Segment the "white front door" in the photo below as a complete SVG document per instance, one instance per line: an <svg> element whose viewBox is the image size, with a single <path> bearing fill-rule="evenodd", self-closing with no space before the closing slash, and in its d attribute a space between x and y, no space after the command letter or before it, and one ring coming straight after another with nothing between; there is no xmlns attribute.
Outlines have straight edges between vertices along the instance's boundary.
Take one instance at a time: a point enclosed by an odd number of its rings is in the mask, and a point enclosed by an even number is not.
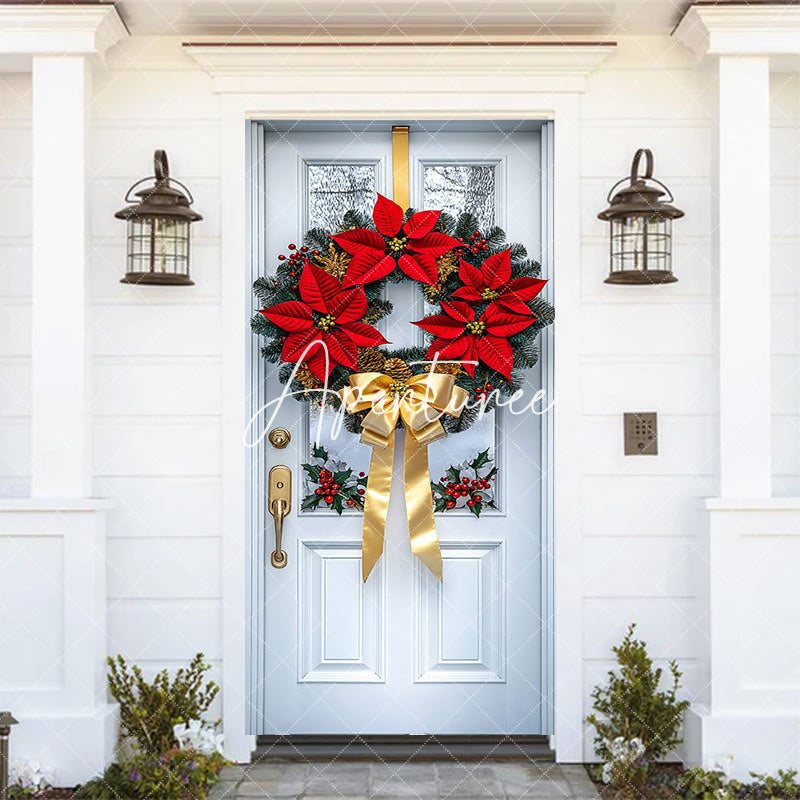
<svg viewBox="0 0 800 800"><path fill-rule="evenodd" d="M411 554L402 487L402 444L398 442L384 553L365 585L361 579L361 513L347 510L340 516L330 509L300 510L309 490L301 464L310 462L317 424L307 405L288 398L273 423L291 431L291 444L276 450L264 439L252 478L255 527L251 557L250 732L260 734L532 734L545 732L541 659L542 648L541 455L539 416L496 412L466 431L430 445L431 479L487 449L497 468L497 510L486 509L478 519L467 508L435 514L445 570L442 584ZM318 226L331 228L349 207L371 212L376 192L392 196L391 140L389 125L318 124L275 131L264 125L254 168L264 170L254 218L262 272L269 274L292 243L300 247L304 230ZM534 259L540 257L540 133L533 129L515 131L484 125L481 131L426 122L410 124L411 202L414 207L474 212L485 226L500 225L511 242L522 242ZM285 523L283 545L289 565L275 570L268 561L275 540L271 517L264 514L264 474L277 463L290 467L293 475L293 508ZM422 333L409 323L427 314L416 286L400 283L387 290L395 310L381 330L394 346L422 344ZM357 472L368 471L370 449L344 430L335 440L326 432L316 444ZM253 408L283 391L273 364L255 367ZM526 398L539 387L540 370L529 370Z"/></svg>

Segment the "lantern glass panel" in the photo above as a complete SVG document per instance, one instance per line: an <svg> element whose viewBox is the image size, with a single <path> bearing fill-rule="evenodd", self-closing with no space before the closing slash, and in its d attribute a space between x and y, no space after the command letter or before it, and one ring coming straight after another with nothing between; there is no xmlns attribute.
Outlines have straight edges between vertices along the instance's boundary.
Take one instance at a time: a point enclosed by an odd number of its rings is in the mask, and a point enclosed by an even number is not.
<svg viewBox="0 0 800 800"><path fill-rule="evenodd" d="M649 216L635 215L610 220L611 230L610 242L611 250L611 271L671 271L671 219L658 216Z"/></svg>
<svg viewBox="0 0 800 800"><path fill-rule="evenodd" d="M187 275L189 266L189 221L157 217L131 217L128 221L128 273L151 273Z"/></svg>

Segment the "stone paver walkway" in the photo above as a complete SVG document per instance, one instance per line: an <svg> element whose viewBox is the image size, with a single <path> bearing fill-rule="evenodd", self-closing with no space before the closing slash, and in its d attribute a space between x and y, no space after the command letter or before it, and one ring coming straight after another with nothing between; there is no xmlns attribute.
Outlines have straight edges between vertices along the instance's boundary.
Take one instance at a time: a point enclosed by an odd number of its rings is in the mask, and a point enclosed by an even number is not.
<svg viewBox="0 0 800 800"><path fill-rule="evenodd" d="M317 800L389 800L416 798L420 800L471 800L479 798L534 798L538 800L597 800L598 796L583 766L517 762L449 763L314 762L310 763L278 762L264 762L244 767L232 767L224 770L219 783L214 788L208 800L240 800L256 798L311 798Z"/></svg>

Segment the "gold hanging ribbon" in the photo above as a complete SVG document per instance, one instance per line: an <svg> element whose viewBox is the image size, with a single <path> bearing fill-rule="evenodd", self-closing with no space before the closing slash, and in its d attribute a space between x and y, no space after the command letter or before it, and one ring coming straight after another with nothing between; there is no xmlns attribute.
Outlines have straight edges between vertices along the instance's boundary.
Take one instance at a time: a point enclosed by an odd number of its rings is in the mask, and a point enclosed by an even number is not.
<svg viewBox="0 0 800 800"><path fill-rule="evenodd" d="M409 126L392 126L393 190L393 200L405 210L409 208L410 202L409 157Z"/></svg>
<svg viewBox="0 0 800 800"><path fill-rule="evenodd" d="M362 573L364 582L382 553L392 479L395 431L398 420L402 419L406 429L404 452L404 479L411 551L431 570L438 580L442 581L442 560L434 518L427 449L428 445L447 436L439 419L441 415L460 416L469 396L468 392L455 384L455 376L435 373L414 376L405 383L400 383L384 373L369 372L350 375L348 386L338 392L348 414L370 409L362 422L361 442L373 446L366 492L362 538Z"/></svg>

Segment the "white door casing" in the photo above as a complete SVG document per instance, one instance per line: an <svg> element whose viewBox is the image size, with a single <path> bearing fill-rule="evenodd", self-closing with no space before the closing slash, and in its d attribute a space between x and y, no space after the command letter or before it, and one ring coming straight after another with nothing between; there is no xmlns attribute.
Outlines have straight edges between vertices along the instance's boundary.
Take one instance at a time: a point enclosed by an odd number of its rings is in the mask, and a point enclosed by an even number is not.
<svg viewBox="0 0 800 800"><path fill-rule="evenodd" d="M315 427L303 404L289 398L272 423L290 429L294 441L283 451L261 444L253 458L254 516L251 579L251 733L355 733L526 734L547 732L549 693L541 685L542 590L540 417L502 412L495 427L494 419L430 447L432 477L489 446L498 468L498 511L485 510L479 521L466 510L436 515L446 575L441 586L410 553L402 496L402 447L398 446L384 555L364 587L360 578L361 515L298 511L305 490L300 463L308 460ZM269 274L289 242L298 242L310 225L311 186L322 169L374 179L374 189L390 196L391 148L389 125L327 124L321 128L265 124L263 136L254 133L254 160L263 165L263 186L255 190L255 268ZM469 170L485 179L485 212L509 234L509 241L523 241L533 258L540 259L541 182L540 133L534 124L483 125L481 133L424 122L411 125L412 205L423 207L423 176L429 188L444 171ZM295 474L293 510L284 527L284 548L289 554L289 566L278 571L267 564L274 541L271 516L263 517L264 474L277 463L287 464ZM388 289L395 310L383 330L395 346L422 344L422 336L409 322L426 314L419 288L408 283ZM356 469L368 469L369 450L346 432L326 446ZM266 401L281 395L275 368L254 363L252 388L255 393L266 383ZM540 368L530 371L528 391L532 397L540 381ZM254 427L262 433L269 411Z"/></svg>
<svg viewBox="0 0 800 800"><path fill-rule="evenodd" d="M583 725L581 641L582 615L579 587L581 563L579 521L572 490L580 474L578 337L580 310L580 235L575 219L580 207L580 101L589 75L615 50L615 43L531 40L524 48L498 41L444 51L433 47L386 47L380 76L362 75L354 82L352 64L363 58L364 48L341 40L334 47L310 46L291 51L259 43L230 47L231 41L184 44L185 51L211 77L220 96L222 203L223 304L223 381L229 389L223 402L223 717L228 757L247 762L255 741L246 731L248 692L246 680L248 618L242 576L246 573L248 520L247 494L248 454L243 452L242 433L247 423L247 404L235 388L247 382L251 334L242 319L247 317L250 293L247 279L249 200L249 121L259 119L473 119L478 108L483 118L545 120L550 122L550 169L546 185L545 219L549 221L552 245L542 258L550 278L549 299L558 307L558 337L542 343L551 349L549 369L556 402L549 439L559 442L558 463L549 458L554 495L546 510L550 531L558 524L558 535L553 541L553 684L554 696L553 743L558 761L582 760ZM555 277L551 271L554 259L564 266Z"/></svg>

